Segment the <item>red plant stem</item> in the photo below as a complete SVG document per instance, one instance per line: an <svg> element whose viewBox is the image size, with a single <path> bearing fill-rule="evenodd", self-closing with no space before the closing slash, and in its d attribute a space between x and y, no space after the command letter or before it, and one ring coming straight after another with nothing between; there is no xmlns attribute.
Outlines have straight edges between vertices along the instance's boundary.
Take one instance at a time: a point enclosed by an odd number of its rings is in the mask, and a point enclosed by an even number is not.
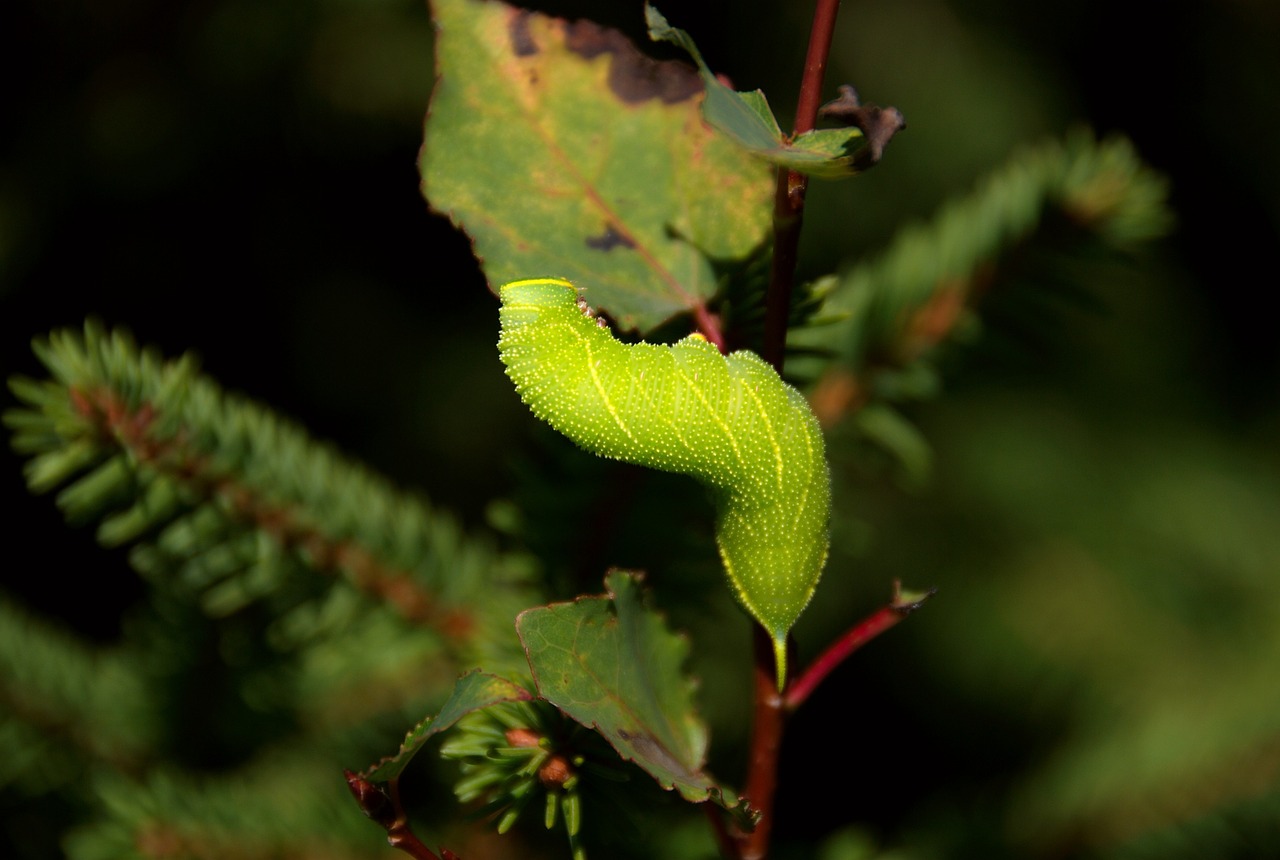
<svg viewBox="0 0 1280 860"><path fill-rule="evenodd" d="M830 50L841 0L818 0L812 25L801 88L798 98L794 132L797 135L811 130L815 127L818 111L822 102L821 87Z"/></svg>
<svg viewBox="0 0 1280 860"><path fill-rule="evenodd" d="M761 356L781 374L785 358L786 337L789 320L802 217L805 178L800 174L779 168L775 198L774 221L774 250L770 281L767 294L764 338Z"/></svg>
<svg viewBox="0 0 1280 860"><path fill-rule="evenodd" d="M772 639L762 626L756 625L753 630L754 660L753 684L755 697L750 758L746 794L751 804L761 815L753 831L742 836L739 842L739 857L743 860L762 860L767 856L772 823L772 809L776 785L778 761L785 718L784 699L778 690Z"/></svg>
<svg viewBox="0 0 1280 860"><path fill-rule="evenodd" d="M704 303L698 302L693 310L694 318L698 331L723 354L727 354L728 350L727 342L718 317L710 312Z"/></svg>
<svg viewBox="0 0 1280 860"><path fill-rule="evenodd" d="M902 620L912 610L890 604L878 610L853 627L829 647L805 669L787 689L784 699L785 708L789 713L803 704L816 687L842 662L861 647Z"/></svg>
<svg viewBox="0 0 1280 860"><path fill-rule="evenodd" d="M411 829L400 798L398 777L388 781L388 792L397 815L391 826L387 828L388 844L418 860L441 860L438 856L420 841Z"/></svg>
<svg viewBox="0 0 1280 860"><path fill-rule="evenodd" d="M418 860L441 860L440 856L428 848L412 831L400 797L398 777L390 779L384 788L347 769L344 773L349 789L365 815L386 830L388 844ZM442 849L446 860L459 860L452 852Z"/></svg>
<svg viewBox="0 0 1280 860"><path fill-rule="evenodd" d="M786 714L783 697L777 689L772 642L762 627L754 627L754 708L750 757L747 781L747 799L761 815L753 832L741 836L739 857L743 860L763 860L768 856L779 753ZM800 173L779 169L774 208L774 248L770 283L766 297L765 331L761 357L782 373L807 181ZM817 0L798 101L794 131L796 135L814 128L821 99L822 82L839 6L839 0Z"/></svg>
<svg viewBox="0 0 1280 860"><path fill-rule="evenodd" d="M807 186L807 177L800 173L779 168L775 198L774 219L774 249L770 284L767 296L764 342L761 355L781 373L784 360L786 338ZM822 101L822 82L833 36L840 0L818 0L814 16L798 100L793 136L812 130L816 123L818 110Z"/></svg>

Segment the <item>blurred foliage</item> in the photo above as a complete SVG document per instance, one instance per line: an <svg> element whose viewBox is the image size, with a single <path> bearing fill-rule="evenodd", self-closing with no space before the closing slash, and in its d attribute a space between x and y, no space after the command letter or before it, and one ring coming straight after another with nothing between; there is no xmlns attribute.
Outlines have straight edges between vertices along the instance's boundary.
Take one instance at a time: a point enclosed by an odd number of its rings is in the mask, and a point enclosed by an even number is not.
<svg viewBox="0 0 1280 860"><path fill-rule="evenodd" d="M811 277L875 256L904 221L924 218L1022 146L1081 121L1130 135L1140 155L1169 177L1180 230L1175 241L1137 258L1090 267L1086 302L1054 307L1031 332L993 326L947 371L949 395L904 410L932 448L932 474L911 494L853 458L837 460L833 553L822 596L796 628L803 660L850 623L850 608L879 606L893 577L941 588L931 606L840 670L790 725L776 830L777 858L1143 857L1256 857L1280 854L1280 708L1273 676L1280 649L1278 342L1257 300L1280 230L1280 127L1270 93L1280 78L1280 8L1262 0L1144 8L1099 2L913 1L845 4L828 80L902 109L908 123L881 166L856 183L811 189L803 260ZM0 372L35 373L29 338L95 312L175 354L194 347L221 381L268 401L476 526L488 510L508 541L537 533L557 597L595 588L608 560L650 569L656 600L691 637L716 775L733 780L741 767L744 625L706 595L712 559L683 560L694 574L684 579L643 536L706 519L696 497L661 478L634 480L645 528L613 533L590 518L608 516L588 490L610 471L529 430L496 362L496 315L464 242L420 202L414 165L432 73L431 25L420 3L404 0L83 4L21 0L0 11L0 63L12 86L0 139ZM190 835L241 829L260 856L391 856L345 796L338 769L367 763L445 693L370 705L333 687L400 639L390 619L348 648L316 651L299 663L263 644L270 619L250 609L221 620L182 651L121 655L122 642L170 642L205 622L191 593L143 593L122 552L101 552L88 530L67 530L52 505L28 499L16 456L0 472L10 545L0 605L0 851L11 857L175 856L193 848ZM695 35L707 62L741 89L765 88L785 126L808 30L808 4L665 2L662 9ZM558 2L541 7L617 26L643 42L639 3ZM71 696L106 727L85 745L37 715L64 716ZM670 856L707 856L706 833L676 819L663 833ZM399 652L407 689L423 681L411 650ZM857 774L836 793L811 789L834 772ZM281 679L308 708L282 713ZM323 845L298 837L319 821L331 826ZM173 829L130 829L162 810ZM448 786L417 786L435 804ZM59 667L33 681L30 665Z"/></svg>

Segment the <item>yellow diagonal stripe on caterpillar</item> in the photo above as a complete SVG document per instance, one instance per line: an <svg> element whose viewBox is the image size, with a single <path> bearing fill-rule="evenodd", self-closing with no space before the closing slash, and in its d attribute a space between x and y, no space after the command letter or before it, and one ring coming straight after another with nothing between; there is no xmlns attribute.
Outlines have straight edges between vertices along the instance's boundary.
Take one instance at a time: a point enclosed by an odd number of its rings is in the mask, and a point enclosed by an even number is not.
<svg viewBox="0 0 1280 860"><path fill-rule="evenodd" d="M716 540L731 588L744 609L766 629L773 640L779 690L786 682L786 637L811 598L825 563L829 542L830 480L821 430L805 399L756 354L742 350L725 356L697 333L671 345L623 344L592 315L573 284L557 277L514 281L501 287L499 354L521 398L536 415L583 448L597 455L693 477L709 487L716 507Z"/></svg>

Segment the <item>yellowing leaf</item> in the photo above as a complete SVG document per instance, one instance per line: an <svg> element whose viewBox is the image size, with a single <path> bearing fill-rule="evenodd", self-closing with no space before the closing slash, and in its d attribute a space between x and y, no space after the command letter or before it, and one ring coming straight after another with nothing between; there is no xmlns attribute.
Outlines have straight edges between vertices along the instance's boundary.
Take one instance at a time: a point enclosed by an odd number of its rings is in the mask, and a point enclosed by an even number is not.
<svg viewBox="0 0 1280 860"><path fill-rule="evenodd" d="M468 232L491 285L530 275L552 275L592 283L594 302L626 328L650 329L672 316L704 304L717 290L712 261L742 260L768 238L772 181L769 169L702 122L700 112L703 90L699 74L681 62L648 59L620 33L586 21L570 22L483 0L433 0L439 69L421 160L424 191L432 205Z"/></svg>

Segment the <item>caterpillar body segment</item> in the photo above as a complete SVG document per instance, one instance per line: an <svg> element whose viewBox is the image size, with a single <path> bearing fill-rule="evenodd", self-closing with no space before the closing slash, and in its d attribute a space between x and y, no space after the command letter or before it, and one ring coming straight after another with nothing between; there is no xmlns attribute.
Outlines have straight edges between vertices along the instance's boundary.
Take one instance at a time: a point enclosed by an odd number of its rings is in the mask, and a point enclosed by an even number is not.
<svg viewBox="0 0 1280 860"><path fill-rule="evenodd" d="M738 600L773 638L780 688L785 683L785 636L812 596L826 560L829 539L830 481L820 426L804 398L754 353L741 351L725 356L698 334L671 345L623 344L583 310L576 289L567 281L549 278L517 281L501 287L500 356L523 401L541 418L580 446L596 454L657 469L691 475L710 488L716 507L716 538L723 564Z"/></svg>

